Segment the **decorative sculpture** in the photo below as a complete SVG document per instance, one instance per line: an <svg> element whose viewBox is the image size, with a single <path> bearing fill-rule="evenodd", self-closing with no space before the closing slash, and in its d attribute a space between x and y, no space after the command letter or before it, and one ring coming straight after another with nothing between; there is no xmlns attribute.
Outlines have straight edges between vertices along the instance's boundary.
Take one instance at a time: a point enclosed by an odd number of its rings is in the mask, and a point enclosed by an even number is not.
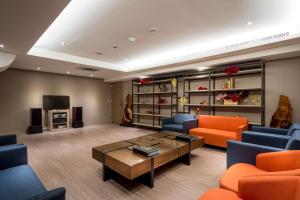
<svg viewBox="0 0 300 200"><path fill-rule="evenodd" d="M288 97L284 95L280 95L279 100L279 105L275 113L273 114L270 125L271 127L280 128L288 128L291 126L292 122L292 108Z"/></svg>
<svg viewBox="0 0 300 200"><path fill-rule="evenodd" d="M119 125L126 126L131 126L132 122L133 122L132 107L132 101L131 96L129 93L126 98L126 105L124 110L124 114L121 120L121 124Z"/></svg>

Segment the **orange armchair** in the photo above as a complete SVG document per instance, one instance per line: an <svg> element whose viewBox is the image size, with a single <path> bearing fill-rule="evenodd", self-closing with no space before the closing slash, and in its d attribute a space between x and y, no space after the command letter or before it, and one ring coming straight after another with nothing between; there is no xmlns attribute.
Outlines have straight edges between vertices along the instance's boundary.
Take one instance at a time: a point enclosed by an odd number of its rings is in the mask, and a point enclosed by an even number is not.
<svg viewBox="0 0 300 200"><path fill-rule="evenodd" d="M223 189L217 188L212 189L202 195L198 200L221 200L219 199L226 200L296 200L300 199L300 176L250 176L248 177L244 177L240 179L238 187L238 193L237 193Z"/></svg>
<svg viewBox="0 0 300 200"><path fill-rule="evenodd" d="M220 181L220 187L227 190L238 193L239 189L239 184L241 179L246 177L250 179L253 178L258 178L261 176L269 176L276 180L276 176L300 176L300 150L296 150L292 151L274 152L269 153L265 153L259 154L256 158L256 166L244 163L239 163L231 166L224 174Z"/></svg>

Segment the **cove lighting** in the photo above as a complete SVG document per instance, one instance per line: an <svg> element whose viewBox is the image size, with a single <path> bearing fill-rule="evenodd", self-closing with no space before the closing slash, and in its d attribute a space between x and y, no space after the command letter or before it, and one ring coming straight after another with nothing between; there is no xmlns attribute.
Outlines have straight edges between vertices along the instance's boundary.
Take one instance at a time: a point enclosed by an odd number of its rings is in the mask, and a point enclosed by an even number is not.
<svg viewBox="0 0 300 200"><path fill-rule="evenodd" d="M239 21L242 27L230 29L224 28L224 33L217 34L208 34L207 38L201 36L202 32L199 32L199 37L189 37L184 41L180 41L174 40L174 46L170 45L160 48L160 42L157 47L144 52L142 51L134 57L130 55L125 55L130 57L129 61L124 62L124 57L119 56L115 61L107 61L96 59L80 53L74 55L76 51L72 48L84 42L86 38L81 38L78 30L85 30L94 31L95 25L88 23L97 14L106 12L98 18L106 21L111 19L104 17L110 13L110 9L114 9L118 5L117 1L102 0L98 1L88 0L84 1L80 0L72 0L43 34L29 51L27 55L37 56L85 65L127 72L162 66L199 59L263 45L298 37L300 36L300 0L275 1L269 5L281 12L280 18L276 18L278 13L272 14L272 12L261 14L260 18L253 15L251 21L245 22L243 18ZM111 47L117 50L118 46L112 45L120 45L120 54L124 51L125 47L120 43L110 43ZM66 38L73 42L68 43L68 49L62 47ZM256 0L249 4L264 5L263 1ZM154 27L150 27L145 31L153 32L157 32L158 28ZM131 42L136 41L135 37L126 38ZM104 59L109 53L105 52L105 56L100 57ZM245 23L251 27L245 29ZM151 34L147 34L142 37L147 37ZM251 26L254 21L256 26ZM273 16L277 20L271 20ZM118 34L114 33L112 37ZM120 38L115 39L118 42ZM160 31L160 35L164 32Z"/></svg>

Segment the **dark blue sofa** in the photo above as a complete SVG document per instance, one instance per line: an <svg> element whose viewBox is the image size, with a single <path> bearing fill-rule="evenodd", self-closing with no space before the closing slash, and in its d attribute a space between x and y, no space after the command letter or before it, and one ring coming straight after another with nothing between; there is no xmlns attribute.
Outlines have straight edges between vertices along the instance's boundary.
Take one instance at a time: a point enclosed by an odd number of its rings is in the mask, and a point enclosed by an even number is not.
<svg viewBox="0 0 300 200"><path fill-rule="evenodd" d="M174 117L168 118L163 118L162 121L162 130L164 131L169 130L167 131L172 131L186 133L188 134L190 129L198 127L197 126L197 120L194 115L185 114L181 114L177 113Z"/></svg>
<svg viewBox="0 0 300 200"><path fill-rule="evenodd" d="M251 129L251 131L256 132L260 132L268 134L273 134L280 135L291 136L294 131L296 130L300 130L300 124L296 123L293 123L289 129L274 128L258 126L253 126Z"/></svg>
<svg viewBox="0 0 300 200"><path fill-rule="evenodd" d="M242 137L242 142L236 141L228 141L227 156L227 168L236 163L247 163L255 165L256 160L256 156L261 153L270 152L290 150L300 150L300 130L294 130L291 136L283 135L278 135L274 134L274 135L256 132L251 131L247 131L243 132Z"/></svg>
<svg viewBox="0 0 300 200"><path fill-rule="evenodd" d="M49 191L45 188L32 169L28 164L27 151L27 147L22 144L10 144L15 141L16 141L16 137L10 136L0 136L0 141L3 145L5 140L7 145L0 147L0 199L3 200L65 200L65 188L59 188Z"/></svg>

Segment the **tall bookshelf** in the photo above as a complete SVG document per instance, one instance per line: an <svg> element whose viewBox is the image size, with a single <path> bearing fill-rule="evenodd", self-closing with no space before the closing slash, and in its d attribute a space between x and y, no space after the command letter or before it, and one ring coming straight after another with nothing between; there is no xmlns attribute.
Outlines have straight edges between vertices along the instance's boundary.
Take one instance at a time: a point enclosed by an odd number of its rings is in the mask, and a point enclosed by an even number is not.
<svg viewBox="0 0 300 200"><path fill-rule="evenodd" d="M133 80L132 85L133 107L134 125L141 127L146 127L158 129L161 128L161 119L164 117L170 117L179 112L192 114L195 113L195 108L200 108L200 114L217 115L227 115L247 117L250 125L265 125L265 67L263 61L248 61L250 62L223 64L225 65L214 66L210 69L201 72L194 70L179 72L156 77L152 77L150 81L144 84L140 84L138 80ZM229 93L238 93L246 90L250 95L238 105L226 105L216 101L216 97L220 94ZM235 78L235 87L228 89L223 89L222 86L225 80L229 78ZM238 66L240 71L227 76L225 70L227 66ZM158 92L156 89L164 84L168 86L168 90L163 92ZM184 96L187 100L187 104L183 105L178 104L179 98ZM162 104L158 104L158 98L169 98L168 103ZM176 88L171 86L171 80L174 76L177 80ZM203 90L197 89L200 85L207 88ZM258 103L253 103L254 99L258 99Z"/></svg>

